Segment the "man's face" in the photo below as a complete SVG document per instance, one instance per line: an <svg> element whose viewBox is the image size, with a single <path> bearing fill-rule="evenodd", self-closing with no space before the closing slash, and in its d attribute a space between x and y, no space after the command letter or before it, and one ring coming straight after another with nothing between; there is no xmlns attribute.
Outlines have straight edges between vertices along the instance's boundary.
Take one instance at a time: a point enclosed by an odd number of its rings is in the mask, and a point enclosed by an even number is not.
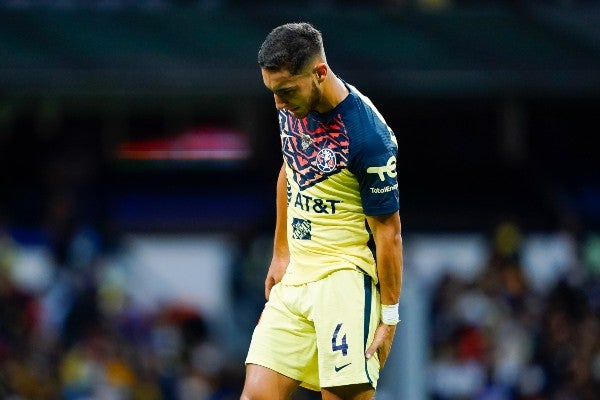
<svg viewBox="0 0 600 400"><path fill-rule="evenodd" d="M296 75L291 75L288 70L271 71L263 69L261 71L265 86L274 93L275 106L278 110L285 109L289 110L297 118L303 118L307 116L309 112L313 111L317 106L321 100L322 93L316 82L314 72L310 70L302 72Z"/></svg>

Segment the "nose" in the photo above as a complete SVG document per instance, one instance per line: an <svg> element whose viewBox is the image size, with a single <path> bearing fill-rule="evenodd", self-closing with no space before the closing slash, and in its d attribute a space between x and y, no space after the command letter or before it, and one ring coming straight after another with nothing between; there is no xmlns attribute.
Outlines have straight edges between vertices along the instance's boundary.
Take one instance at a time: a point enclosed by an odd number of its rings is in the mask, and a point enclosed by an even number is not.
<svg viewBox="0 0 600 400"><path fill-rule="evenodd" d="M286 107L286 103L281 97L276 94L274 94L274 99L276 108L279 110L281 110L285 108Z"/></svg>

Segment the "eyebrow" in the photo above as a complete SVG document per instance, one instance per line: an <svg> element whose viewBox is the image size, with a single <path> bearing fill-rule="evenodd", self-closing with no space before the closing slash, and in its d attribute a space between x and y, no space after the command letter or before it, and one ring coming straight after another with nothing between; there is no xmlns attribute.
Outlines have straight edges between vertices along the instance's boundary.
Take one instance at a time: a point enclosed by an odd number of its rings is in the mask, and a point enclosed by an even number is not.
<svg viewBox="0 0 600 400"><path fill-rule="evenodd" d="M304 74L297 74L295 75L290 75L281 79L284 82L280 82L279 88L277 85L273 88L269 87L266 82L264 82L266 87L275 94L283 92L297 89L298 87L297 79Z"/></svg>
<svg viewBox="0 0 600 400"><path fill-rule="evenodd" d="M289 85L291 86L286 86L280 87L272 91L277 94L277 93L288 92L297 88L297 85Z"/></svg>

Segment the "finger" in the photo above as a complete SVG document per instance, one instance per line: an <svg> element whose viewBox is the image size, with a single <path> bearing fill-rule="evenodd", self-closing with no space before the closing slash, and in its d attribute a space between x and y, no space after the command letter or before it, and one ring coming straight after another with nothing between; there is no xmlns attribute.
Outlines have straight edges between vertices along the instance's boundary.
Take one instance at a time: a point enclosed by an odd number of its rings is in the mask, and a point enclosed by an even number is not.
<svg viewBox="0 0 600 400"><path fill-rule="evenodd" d="M367 350L365 354L366 359L370 359L377 350L377 349L379 345L377 341L374 341L371 345Z"/></svg>
<svg viewBox="0 0 600 400"><path fill-rule="evenodd" d="M380 368L383 368L390 354L393 341L395 335L395 331L396 327L394 326L390 326L387 334L381 345L378 349L378 353L380 364Z"/></svg>
<svg viewBox="0 0 600 400"><path fill-rule="evenodd" d="M373 341L365 353L367 359L371 358L376 351L380 351L382 347L386 346L386 342L389 338L391 344L391 338L393 338L393 332L395 331L395 327L380 323L378 327L375 332L374 339Z"/></svg>
<svg viewBox="0 0 600 400"><path fill-rule="evenodd" d="M384 366L388 358L390 352L388 347L384 345L378 348L378 355L380 364L380 368L381 370Z"/></svg>
<svg viewBox="0 0 600 400"><path fill-rule="evenodd" d="M366 358L369 360L381 345L385 339L386 333L385 327L384 327L380 324L375 333L375 335L373 341L365 353Z"/></svg>
<svg viewBox="0 0 600 400"><path fill-rule="evenodd" d="M273 278L268 278L265 283L265 296L266 300L269 300L270 292L275 283Z"/></svg>

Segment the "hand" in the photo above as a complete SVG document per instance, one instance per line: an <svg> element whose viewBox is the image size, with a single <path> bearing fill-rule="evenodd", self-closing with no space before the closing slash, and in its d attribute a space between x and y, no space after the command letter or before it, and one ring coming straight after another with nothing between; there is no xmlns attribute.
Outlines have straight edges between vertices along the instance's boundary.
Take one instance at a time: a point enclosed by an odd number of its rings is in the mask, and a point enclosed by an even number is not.
<svg viewBox="0 0 600 400"><path fill-rule="evenodd" d="M387 361L390 352L395 333L396 327L395 325L387 325L383 323L380 323L375 332L374 340L373 341L367 350L365 354L366 358L370 359L377 350L381 369Z"/></svg>
<svg viewBox="0 0 600 400"><path fill-rule="evenodd" d="M273 258L269 267L265 282L265 297L268 301L272 287L277 283L280 282L286 270L289 263L289 259L281 258Z"/></svg>

